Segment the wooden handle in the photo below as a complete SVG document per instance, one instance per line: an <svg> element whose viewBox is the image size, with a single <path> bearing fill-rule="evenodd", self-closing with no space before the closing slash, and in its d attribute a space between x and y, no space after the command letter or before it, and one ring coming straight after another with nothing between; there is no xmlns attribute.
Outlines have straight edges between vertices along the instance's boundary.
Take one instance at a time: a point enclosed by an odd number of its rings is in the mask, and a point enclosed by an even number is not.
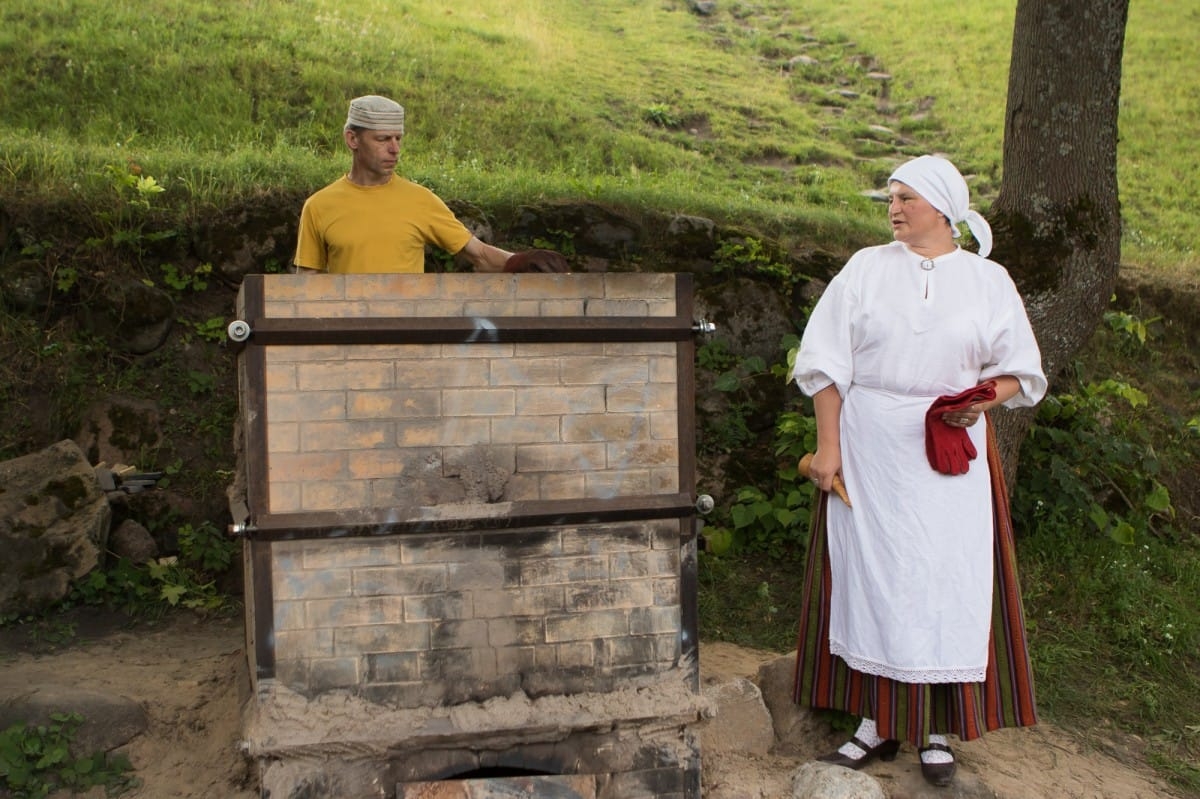
<svg viewBox="0 0 1200 799"><path fill-rule="evenodd" d="M835 475L832 484L832 488L834 492L848 507L852 507L844 482L839 475ZM798 471L801 476L807 479L811 479L810 465L814 455L813 453L806 453L800 460L798 464Z"/></svg>

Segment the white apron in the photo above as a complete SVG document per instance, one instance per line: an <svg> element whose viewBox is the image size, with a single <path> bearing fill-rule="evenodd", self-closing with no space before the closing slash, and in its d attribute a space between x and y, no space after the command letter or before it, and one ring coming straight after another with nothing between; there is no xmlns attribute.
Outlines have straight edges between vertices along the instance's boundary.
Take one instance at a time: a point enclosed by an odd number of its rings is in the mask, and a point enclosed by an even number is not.
<svg viewBox="0 0 1200 799"><path fill-rule="evenodd" d="M961 250L936 258L933 270L921 269L921 257L897 242L859 251L827 288L808 322L792 375L809 395L835 383L842 396L841 437L843 472L853 509L832 498L827 507L831 577L830 648L854 669L910 683L982 682L986 668L992 604L992 508L984 418L968 430L978 454L965 475L943 476L929 465L925 451L924 414L937 395L958 393L994 376L1011 375L1020 379L1022 390L1007 406L1035 405L1046 389L1038 348L1018 293L1002 266Z"/></svg>

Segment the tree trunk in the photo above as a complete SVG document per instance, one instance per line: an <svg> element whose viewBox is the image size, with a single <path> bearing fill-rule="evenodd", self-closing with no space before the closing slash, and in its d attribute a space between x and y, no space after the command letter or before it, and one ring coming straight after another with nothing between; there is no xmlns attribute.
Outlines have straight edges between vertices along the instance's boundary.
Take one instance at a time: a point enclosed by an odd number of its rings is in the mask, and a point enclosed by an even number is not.
<svg viewBox="0 0 1200 799"><path fill-rule="evenodd" d="M1110 300L1119 273L1121 230L1117 175L1118 116L1122 55L1129 0L1018 0L1015 18L1004 139L1002 185L988 218L995 233L994 259L1006 266L1023 294L1042 352L1045 371L1052 381L1092 334ZM1032 411L997 413L997 435L1011 486L1015 472L1016 454L1032 420Z"/></svg>

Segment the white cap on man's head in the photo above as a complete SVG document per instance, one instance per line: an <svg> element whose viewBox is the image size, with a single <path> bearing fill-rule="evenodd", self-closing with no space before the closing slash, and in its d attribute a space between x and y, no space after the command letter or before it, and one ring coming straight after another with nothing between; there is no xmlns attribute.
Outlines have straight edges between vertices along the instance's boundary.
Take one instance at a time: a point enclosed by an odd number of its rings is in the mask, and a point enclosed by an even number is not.
<svg viewBox="0 0 1200 799"><path fill-rule="evenodd" d="M919 194L950 221L955 239L961 235L956 225L965 222L979 245L979 255L986 257L990 253L992 245L992 231L986 220L977 212L969 208L970 197L967 183L959 171L949 160L938 156L924 155L907 162L896 169L888 179L889 183L896 181L907 185Z"/></svg>
<svg viewBox="0 0 1200 799"><path fill-rule="evenodd" d="M348 130L353 127L358 127L373 130L398 130L403 136L405 109L393 100L379 95L367 95L353 99L350 103L348 116L343 130Z"/></svg>

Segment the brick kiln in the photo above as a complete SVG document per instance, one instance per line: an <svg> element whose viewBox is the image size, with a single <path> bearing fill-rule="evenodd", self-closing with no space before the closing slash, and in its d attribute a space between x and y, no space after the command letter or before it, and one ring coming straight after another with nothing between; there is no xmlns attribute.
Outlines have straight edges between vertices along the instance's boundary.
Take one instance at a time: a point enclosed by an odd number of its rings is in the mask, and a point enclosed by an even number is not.
<svg viewBox="0 0 1200 799"><path fill-rule="evenodd" d="M696 621L696 523L692 293L689 276L624 274L546 275L252 275L243 284L230 337L240 342L241 462L231 498L236 531L245 536L246 625L253 690L244 725L246 751L258 761L264 798L529 796L620 799L701 795L696 725L708 711L698 692Z"/></svg>

